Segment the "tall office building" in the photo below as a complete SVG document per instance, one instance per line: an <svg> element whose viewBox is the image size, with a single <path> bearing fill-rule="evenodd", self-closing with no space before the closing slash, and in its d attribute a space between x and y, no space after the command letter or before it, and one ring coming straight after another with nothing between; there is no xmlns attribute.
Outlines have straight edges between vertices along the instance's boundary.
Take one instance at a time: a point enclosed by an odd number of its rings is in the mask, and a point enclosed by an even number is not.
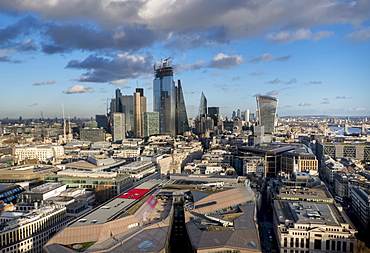
<svg viewBox="0 0 370 253"><path fill-rule="evenodd" d="M178 85L176 88L173 76L173 68L168 65L169 57L158 64L154 64L155 78L153 81L153 110L159 113L159 130L160 134L169 134L173 136L184 133L189 130L189 126L187 116L184 97L180 80L178 81Z"/></svg>
<svg viewBox="0 0 370 253"><path fill-rule="evenodd" d="M132 95L122 95L121 91L120 91L117 87L115 96L116 95L115 99L112 100L111 105L111 110L113 107L113 111L110 112L114 112L123 113L125 114L125 128L128 132L133 130L134 120L134 115L133 110L134 112L133 104L134 104Z"/></svg>
<svg viewBox="0 0 370 253"><path fill-rule="evenodd" d="M247 122L251 121L250 120L250 110L248 109L247 108L244 112L244 120Z"/></svg>
<svg viewBox="0 0 370 253"><path fill-rule="evenodd" d="M220 116L219 107L208 107L208 113L209 117L211 117L212 118L214 122L214 126L217 126L219 121L220 121Z"/></svg>
<svg viewBox="0 0 370 253"><path fill-rule="evenodd" d="M203 92L202 92L200 101L199 112L199 117L206 117L207 113L207 100Z"/></svg>
<svg viewBox="0 0 370 253"><path fill-rule="evenodd" d="M119 141L125 139L126 128L124 127L126 126L125 121L125 115L124 113L114 112L116 113L112 113L112 141L114 142Z"/></svg>
<svg viewBox="0 0 370 253"><path fill-rule="evenodd" d="M169 134L173 136L176 134L175 122L176 106L176 102L175 83L173 79L173 68L168 65L168 59L166 59L161 62L159 66L154 65L155 74L155 78L153 81L153 110L159 113L159 118L160 134Z"/></svg>
<svg viewBox="0 0 370 253"><path fill-rule="evenodd" d="M139 137L143 137L143 113L146 112L146 98L144 95L144 90L141 88L137 88L135 93L134 94L134 135Z"/></svg>
<svg viewBox="0 0 370 253"><path fill-rule="evenodd" d="M108 119L107 115L96 115L95 117L96 119L98 129L99 128L103 128L107 129L108 127Z"/></svg>
<svg viewBox="0 0 370 253"><path fill-rule="evenodd" d="M177 99L176 100L176 126L177 130L176 134L178 135L182 135L190 129L186 110L185 102L182 89L181 82L182 81L178 80L178 85L176 88Z"/></svg>
<svg viewBox="0 0 370 253"><path fill-rule="evenodd" d="M143 115L143 136L146 137L153 135L159 134L159 113L157 112L144 112Z"/></svg>
<svg viewBox="0 0 370 253"><path fill-rule="evenodd" d="M264 133L267 134L271 134L274 132L276 116L277 109L278 99L273 97L268 96L264 96L258 95L256 98L257 102L258 120L258 125L264 126Z"/></svg>

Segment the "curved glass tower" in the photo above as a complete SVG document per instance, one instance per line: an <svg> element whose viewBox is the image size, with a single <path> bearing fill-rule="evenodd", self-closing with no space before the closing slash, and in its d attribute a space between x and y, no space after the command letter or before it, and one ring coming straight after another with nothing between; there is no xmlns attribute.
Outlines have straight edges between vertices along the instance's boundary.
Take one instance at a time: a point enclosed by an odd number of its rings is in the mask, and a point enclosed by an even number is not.
<svg viewBox="0 0 370 253"><path fill-rule="evenodd" d="M256 97L257 102L258 118L259 125L264 126L264 133L267 134L271 134L274 132L276 115L277 109L278 99L274 97L257 95L259 96Z"/></svg>

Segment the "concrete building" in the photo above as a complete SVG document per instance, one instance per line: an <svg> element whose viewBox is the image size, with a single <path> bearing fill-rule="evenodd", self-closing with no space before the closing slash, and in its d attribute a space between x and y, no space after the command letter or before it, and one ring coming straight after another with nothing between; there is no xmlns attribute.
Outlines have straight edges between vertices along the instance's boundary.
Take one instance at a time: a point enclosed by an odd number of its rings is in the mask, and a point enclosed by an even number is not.
<svg viewBox="0 0 370 253"><path fill-rule="evenodd" d="M353 252L356 245L357 240L355 236L357 232L353 225L339 205L326 203L304 202L297 202L281 200L274 200L274 228L280 250L281 253L308 252Z"/></svg>
<svg viewBox="0 0 370 253"><path fill-rule="evenodd" d="M35 183L44 180L44 176L49 173L55 172L61 170L57 167L48 165L24 165L20 166L15 166L3 168L0 168L0 182L5 183L17 183L24 182Z"/></svg>
<svg viewBox="0 0 370 253"><path fill-rule="evenodd" d="M105 132L103 128L88 128L84 127L86 128L80 129L80 140L83 141L98 142L102 142L106 140L106 137Z"/></svg>
<svg viewBox="0 0 370 253"><path fill-rule="evenodd" d="M119 194L133 186L133 182L130 176L126 175L121 175L115 172L106 172L82 171L66 169L66 170L59 171L55 174L50 174L45 176L45 180L49 182L57 182L65 184L69 187L76 188L84 188L90 190L94 190L98 201L101 202L105 201Z"/></svg>
<svg viewBox="0 0 370 253"><path fill-rule="evenodd" d="M39 208L35 208L27 212L25 211L20 212L18 211L6 211L0 215L0 222L2 225L0 229L0 252L14 253L23 252L42 252L43 245L54 235L60 230L65 227L70 220L66 215L66 209L64 206L54 205L44 206Z"/></svg>
<svg viewBox="0 0 370 253"><path fill-rule="evenodd" d="M143 161L137 161L118 167L120 168L112 169L112 172L116 172L120 174L124 174L128 175L134 179L135 181L140 179L148 175L152 174L156 172L156 167L154 163L153 162Z"/></svg>
<svg viewBox="0 0 370 253"><path fill-rule="evenodd" d="M294 150L292 151L286 152L282 154L281 160L282 162L281 167L281 171L287 174L288 175L294 172L304 172L302 171L310 172L316 174L318 174L318 160L317 160L315 155L299 150Z"/></svg>
<svg viewBox="0 0 370 253"><path fill-rule="evenodd" d="M134 98L134 136L141 137L145 136L144 135L143 126L143 113L146 112L146 98L144 95L144 89L140 88L137 88L136 91L133 96Z"/></svg>
<svg viewBox="0 0 370 253"><path fill-rule="evenodd" d="M330 183L334 182L334 175L338 172L342 171L344 169L344 165L341 163L334 160L330 157L326 157L323 162L322 167L323 171L323 175L329 182Z"/></svg>
<svg viewBox="0 0 370 253"><path fill-rule="evenodd" d="M269 178L274 177L280 172L282 168L281 166L282 154L289 151L300 148L298 146L278 144L261 144L254 146L246 146L238 147L238 149L241 153L246 154L263 157L265 161L265 174L264 176Z"/></svg>
<svg viewBox="0 0 370 253"><path fill-rule="evenodd" d="M370 145L366 144L358 143L359 144L341 143L321 143L317 142L316 147L317 156L319 160L323 159L326 157L324 156L329 156L335 159L348 158L352 158L369 162L370 160Z"/></svg>
<svg viewBox="0 0 370 253"><path fill-rule="evenodd" d="M369 189L363 188L352 188L351 190L352 210L353 212L357 217L360 221L364 228L368 229L370 222L370 193Z"/></svg>
<svg viewBox="0 0 370 253"><path fill-rule="evenodd" d="M115 142L124 140L126 136L126 121L125 114L123 113L113 113L112 116L112 141Z"/></svg>
<svg viewBox="0 0 370 253"><path fill-rule="evenodd" d="M61 192L65 191L67 187L65 184L59 183L47 183L40 185L22 193L19 197L19 201L23 203L36 203L36 202L40 204L41 202L46 200L52 197L59 196Z"/></svg>
<svg viewBox="0 0 370 253"><path fill-rule="evenodd" d="M45 162L51 159L51 158L60 156L64 155L64 150L63 146L56 145L52 145L48 146L42 145L44 146L37 146L15 147L14 150L14 154L18 160L19 161L23 161L27 159L37 159L37 160Z"/></svg>

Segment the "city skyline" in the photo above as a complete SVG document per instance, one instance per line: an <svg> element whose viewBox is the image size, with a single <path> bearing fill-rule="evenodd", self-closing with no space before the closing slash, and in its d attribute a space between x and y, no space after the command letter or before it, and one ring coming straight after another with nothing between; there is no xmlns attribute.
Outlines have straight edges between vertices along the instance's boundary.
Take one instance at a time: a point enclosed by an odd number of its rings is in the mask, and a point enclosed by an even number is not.
<svg viewBox="0 0 370 253"><path fill-rule="evenodd" d="M2 98L0 102L0 118L39 118L41 111L45 118L62 117L62 103L67 116L87 118L106 113L109 102L118 87L124 95L132 95L138 87L143 88L147 98L147 112L153 111L153 64L168 57L170 64L174 69L174 82L180 79L189 118L197 116L202 91L207 98L209 107L220 107L220 114L229 118L233 111L249 109L252 113L257 108L255 95L268 95L279 99L278 116L316 115L345 116L370 116L370 106L366 98L369 93L370 43L370 4L369 0L349 1L310 1L267 0L255 2L237 1L128 1L96 1L88 2L55 0L51 1L0 1L0 55Z"/></svg>

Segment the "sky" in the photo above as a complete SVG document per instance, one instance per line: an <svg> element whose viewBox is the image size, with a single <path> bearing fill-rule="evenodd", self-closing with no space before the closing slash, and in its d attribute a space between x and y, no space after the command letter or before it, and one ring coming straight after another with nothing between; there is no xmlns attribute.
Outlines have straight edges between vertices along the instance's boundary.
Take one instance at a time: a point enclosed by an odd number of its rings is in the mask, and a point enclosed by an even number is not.
<svg viewBox="0 0 370 253"><path fill-rule="evenodd" d="M39 118L42 114L44 118L62 117L62 106L66 116L88 118L107 112L107 103L114 95L118 87L124 95L132 95L137 87L143 88L148 101L147 110L152 112L153 82L153 64L171 56L169 63L174 69L174 80L180 79L183 89L189 117L196 117L202 91L208 100L208 106L218 106L223 117L230 117L233 111L250 109L252 113L256 108L256 94L278 97L278 116L318 115L339 116L370 116L370 0L347 1L335 0L125 0L118 1L106 0L0 0L0 118Z"/></svg>

